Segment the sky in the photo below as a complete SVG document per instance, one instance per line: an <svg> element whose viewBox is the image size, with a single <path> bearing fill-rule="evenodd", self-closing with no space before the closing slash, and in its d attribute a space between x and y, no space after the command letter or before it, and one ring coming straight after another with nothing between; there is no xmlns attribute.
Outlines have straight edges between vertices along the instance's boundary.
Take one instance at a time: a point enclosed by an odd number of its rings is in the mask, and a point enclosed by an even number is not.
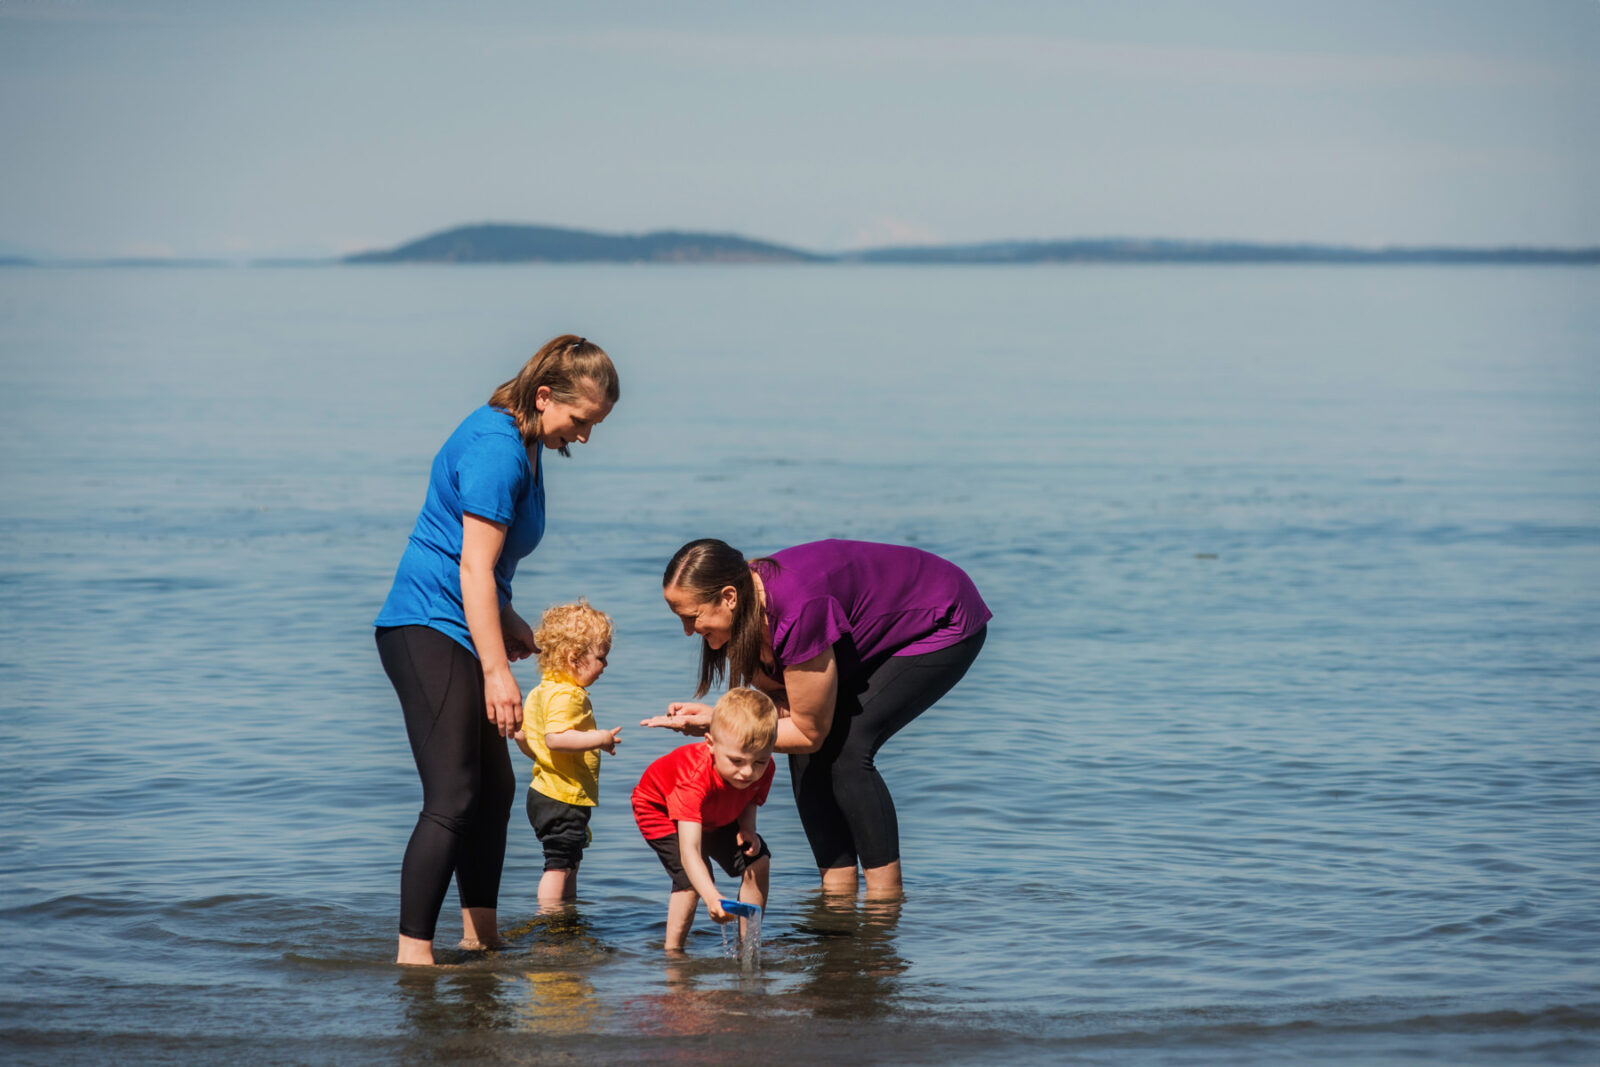
<svg viewBox="0 0 1600 1067"><path fill-rule="evenodd" d="M627 233L680 229L733 233L821 251L888 245L1116 236L1385 245L1600 245L1600 0L919 0L810 0L805 5L694 0L543 2L0 0L0 253L64 257L323 256L391 246L462 223L531 223Z"/></svg>

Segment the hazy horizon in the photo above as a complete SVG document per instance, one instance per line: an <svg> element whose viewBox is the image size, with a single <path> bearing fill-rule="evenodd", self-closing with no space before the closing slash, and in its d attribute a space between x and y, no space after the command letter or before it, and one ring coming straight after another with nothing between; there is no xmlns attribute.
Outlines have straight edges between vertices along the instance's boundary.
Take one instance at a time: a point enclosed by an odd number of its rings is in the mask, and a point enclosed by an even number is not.
<svg viewBox="0 0 1600 1067"><path fill-rule="evenodd" d="M658 236L679 233L752 240L786 250L832 257L864 252L879 252L926 247L957 248L979 248L989 246L1111 243L1165 243L1226 246L1235 244L1253 247L1306 247L1365 252L1421 250L1502 252L1530 251L1593 252L1600 244L1551 246L1511 245L1500 246L1363 244L1311 241L1245 242L1230 238L1168 238L1159 236L1105 234L1034 238L1010 238L936 245L919 244L883 245L843 250L822 250L771 242L759 235L678 230L663 228L624 234L611 231L587 230L533 223L479 221L402 239L389 246L350 253L287 256L191 255L62 256L26 250L11 251L0 241L0 258L24 259L45 266L102 265L119 263L159 265L166 262L174 265L214 263L236 265L284 263L343 264L354 254L369 252L389 252L428 237L474 227L548 228L626 237ZM521 262L561 262L565 260L505 260L509 265ZM466 260L481 265L496 260ZM608 258L593 262L613 262Z"/></svg>

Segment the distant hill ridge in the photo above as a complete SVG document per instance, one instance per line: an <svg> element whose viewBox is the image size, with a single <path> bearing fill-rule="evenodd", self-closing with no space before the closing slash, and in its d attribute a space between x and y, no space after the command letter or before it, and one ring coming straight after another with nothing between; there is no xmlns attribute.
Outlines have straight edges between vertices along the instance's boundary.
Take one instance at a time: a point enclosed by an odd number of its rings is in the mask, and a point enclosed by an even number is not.
<svg viewBox="0 0 1600 1067"><path fill-rule="evenodd" d="M548 226L486 223L451 228L389 249L364 252L333 260L299 259L251 261L253 266L316 266L329 264L480 263L649 263L969 265L1069 263L1358 264L1413 264L1600 265L1600 247L1362 247L1325 244L1121 238L987 242L961 245L888 247L824 254L735 235L667 230L631 236ZM156 258L58 259L9 252L0 256L0 268L55 267L229 267L225 260Z"/></svg>
<svg viewBox="0 0 1600 1067"><path fill-rule="evenodd" d="M811 253L733 235L670 231L633 235L613 235L590 231L531 225L482 224L459 227L427 236L390 250L362 253L345 257L347 263L444 262L460 263L551 262L815 262L826 258Z"/></svg>
<svg viewBox="0 0 1600 1067"><path fill-rule="evenodd" d="M1073 262L1122 263L1236 263L1240 264L1327 263L1370 264L1600 264L1600 248L1386 247L1372 248L1318 244L1280 244L1128 239L1084 239L1061 241L999 242L958 246L884 248L848 254L843 259L870 263L983 264Z"/></svg>
<svg viewBox="0 0 1600 1067"><path fill-rule="evenodd" d="M366 252L344 257L343 262L355 264L416 263L605 262L622 263L838 263L983 264L1071 262L1140 263L1279 263L1600 264L1600 248L1478 247L1363 247L1305 243L1295 244L1119 238L991 242L963 245L894 247L822 254L736 235L673 231L626 235L536 225L478 224L451 228L387 250Z"/></svg>

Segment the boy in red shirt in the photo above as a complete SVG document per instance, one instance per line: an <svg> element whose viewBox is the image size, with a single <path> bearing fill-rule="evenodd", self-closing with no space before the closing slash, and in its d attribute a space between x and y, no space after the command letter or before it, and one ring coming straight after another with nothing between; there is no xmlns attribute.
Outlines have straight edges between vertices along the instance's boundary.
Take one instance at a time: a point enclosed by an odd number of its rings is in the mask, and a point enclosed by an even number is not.
<svg viewBox="0 0 1600 1067"><path fill-rule="evenodd" d="M637 826L672 878L665 944L668 951L682 951L700 897L713 921L724 924L735 917L723 909L706 858L714 858L729 875L741 878L738 900L764 907L769 884L770 850L755 830L757 807L766 801L775 771L772 755L779 717L771 699L753 688L732 689L716 703L705 741L683 745L652 762L631 795Z"/></svg>

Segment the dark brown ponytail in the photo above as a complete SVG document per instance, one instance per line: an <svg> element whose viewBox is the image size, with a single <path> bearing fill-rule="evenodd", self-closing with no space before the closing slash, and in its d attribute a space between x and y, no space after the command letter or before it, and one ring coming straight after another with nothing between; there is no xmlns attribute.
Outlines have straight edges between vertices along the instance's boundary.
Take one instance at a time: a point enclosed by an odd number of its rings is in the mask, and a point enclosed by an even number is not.
<svg viewBox="0 0 1600 1067"><path fill-rule="evenodd" d="M729 687L748 686L761 668L763 609L756 591L751 568L759 566L764 576L778 570L779 564L766 556L748 561L735 548L720 540L707 538L690 542L679 549L668 563L663 578L663 589L676 585L703 604L717 599L725 587L734 587L737 597L730 640L722 649L713 649L703 642L696 696L702 696L727 673Z"/></svg>

